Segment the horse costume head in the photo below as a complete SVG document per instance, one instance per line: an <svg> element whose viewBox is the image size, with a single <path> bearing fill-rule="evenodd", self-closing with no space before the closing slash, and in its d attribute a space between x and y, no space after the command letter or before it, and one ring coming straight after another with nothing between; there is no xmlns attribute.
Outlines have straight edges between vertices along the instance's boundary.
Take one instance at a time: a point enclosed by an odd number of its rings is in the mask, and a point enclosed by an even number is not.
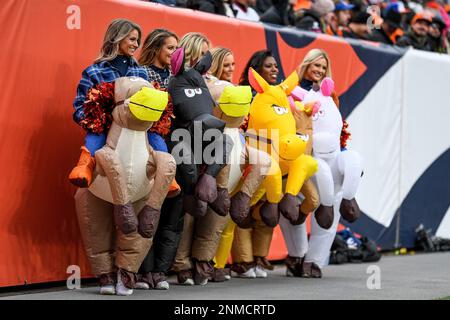
<svg viewBox="0 0 450 320"><path fill-rule="evenodd" d="M317 112L312 116L313 124L313 152L315 156L322 158L334 158L340 150L340 138L343 124L342 117L336 104L332 97L332 93L334 88L334 83L332 79L327 77L321 83L319 90L315 91L314 89L310 90L304 97L303 103L320 102L320 106Z"/></svg>
<svg viewBox="0 0 450 320"><path fill-rule="evenodd" d="M140 131L146 130L152 126L153 122L157 121L161 116L168 103L168 93L154 89L148 81L138 77L122 77L115 80L115 96L116 106L112 113L115 122L124 128Z"/></svg>
<svg viewBox="0 0 450 320"><path fill-rule="evenodd" d="M231 128L237 128L242 124L244 117L248 115L252 98L251 90L250 86L235 86L231 83L227 81L219 80L215 77L211 77L206 80L206 83L216 105L212 113L218 118L226 122L226 127Z"/></svg>
<svg viewBox="0 0 450 320"><path fill-rule="evenodd" d="M218 129L222 131L225 126L224 122L212 116L214 102L202 76L209 70L212 62L212 57L209 51L191 68L186 70L184 67L185 58L183 48L178 48L172 55L171 64L173 75L169 81L168 90L173 102L174 112L176 119L176 125L187 128L191 126L194 121L202 121L204 131L211 128Z"/></svg>
<svg viewBox="0 0 450 320"><path fill-rule="evenodd" d="M279 85L275 86L269 85L254 69L250 68L249 73L249 80L252 87L258 93L254 98L250 108L250 117L248 129L254 129L258 137L266 139L268 143L272 144L274 150L281 159L288 160L293 160L300 156L304 151L306 147L306 140L296 134L296 123L291 111L287 97L296 86L299 79L297 73L293 72L288 78Z"/></svg>

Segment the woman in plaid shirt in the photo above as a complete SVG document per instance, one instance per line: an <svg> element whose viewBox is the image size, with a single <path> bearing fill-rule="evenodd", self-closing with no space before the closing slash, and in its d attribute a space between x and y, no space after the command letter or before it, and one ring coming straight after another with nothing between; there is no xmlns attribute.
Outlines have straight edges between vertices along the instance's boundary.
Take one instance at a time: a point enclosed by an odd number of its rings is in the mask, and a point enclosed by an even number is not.
<svg viewBox="0 0 450 320"><path fill-rule="evenodd" d="M135 286L140 289L148 289L152 288L165 290L169 289L169 284L166 280L166 276L174 259L180 238L181 231L179 222L183 220L182 199L179 186L174 179L169 191L168 197L164 202L161 212L160 220L154 238L152 247L141 265L138 276L138 281ZM155 29L145 39L139 62L145 69L148 74L149 80L155 88L166 91L171 73L170 65L172 53L176 50L178 43L178 38L176 34L166 29ZM161 117L149 130L148 134L149 142L154 150L169 152L166 141L170 134L173 116L173 106L169 99L168 105Z"/></svg>
<svg viewBox="0 0 450 320"><path fill-rule="evenodd" d="M136 76L148 80L147 72L144 68L140 67L133 57L141 42L141 31L140 26L126 19L116 19L111 22L105 34L103 44L99 55L93 64L86 68L82 73L82 77L77 88L77 94L73 104L75 111L73 114L74 121L79 124L85 117L83 110L83 105L87 98L88 90L100 83L105 82L112 82L119 77L128 76ZM88 131L85 140L85 145L81 147L81 155L78 164L71 172L69 176L69 180L78 187L88 187L92 180L92 173L95 166L95 161L93 156L96 151L105 145L107 132L98 134Z"/></svg>

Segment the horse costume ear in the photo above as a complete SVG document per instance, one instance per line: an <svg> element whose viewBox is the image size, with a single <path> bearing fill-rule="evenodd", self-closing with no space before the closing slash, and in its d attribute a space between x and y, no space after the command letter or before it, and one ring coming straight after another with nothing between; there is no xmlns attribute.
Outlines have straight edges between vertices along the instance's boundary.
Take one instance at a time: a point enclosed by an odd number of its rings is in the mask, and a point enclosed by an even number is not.
<svg viewBox="0 0 450 320"><path fill-rule="evenodd" d="M331 96L332 93L334 89L334 82L331 78L327 77L323 79L320 88L321 90L323 95L328 97Z"/></svg>
<svg viewBox="0 0 450 320"><path fill-rule="evenodd" d="M197 62L193 68L196 70L202 75L206 74L207 72L210 68L212 64L212 56L210 52L208 50L201 59Z"/></svg>
<svg viewBox="0 0 450 320"><path fill-rule="evenodd" d="M248 76L249 82L252 88L259 93L263 93L264 92L268 89L270 85L252 68L250 67L248 71Z"/></svg>
<svg viewBox="0 0 450 320"><path fill-rule="evenodd" d="M298 75L296 71L295 71L291 73L288 78L287 78L279 85L287 95L290 95L291 93L295 88L298 85L299 79Z"/></svg>
<svg viewBox="0 0 450 320"><path fill-rule="evenodd" d="M173 53L171 59L171 66L172 72L174 75L178 75L178 74L183 72L184 70L185 57L184 56L184 49L182 48L177 48Z"/></svg>

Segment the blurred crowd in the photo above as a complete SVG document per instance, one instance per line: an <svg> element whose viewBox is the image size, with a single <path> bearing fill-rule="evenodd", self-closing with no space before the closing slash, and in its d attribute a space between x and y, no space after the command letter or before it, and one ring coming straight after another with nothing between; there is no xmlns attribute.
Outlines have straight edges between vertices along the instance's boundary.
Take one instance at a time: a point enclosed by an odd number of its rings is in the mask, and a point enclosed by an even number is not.
<svg viewBox="0 0 450 320"><path fill-rule="evenodd" d="M313 32L328 34L334 36L373 41L403 47L411 46L416 49L441 53L449 53L449 44L450 36L448 32L450 25L450 9L449 0L349 0L345 1L331 0L151 0L149 1L171 6L183 7L239 19L261 22L290 27Z"/></svg>

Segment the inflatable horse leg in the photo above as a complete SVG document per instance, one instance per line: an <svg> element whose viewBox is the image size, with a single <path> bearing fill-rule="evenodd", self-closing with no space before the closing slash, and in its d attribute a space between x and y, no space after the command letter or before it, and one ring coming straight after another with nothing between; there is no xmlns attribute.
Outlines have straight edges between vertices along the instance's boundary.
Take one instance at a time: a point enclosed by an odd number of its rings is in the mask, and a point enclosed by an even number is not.
<svg viewBox="0 0 450 320"><path fill-rule="evenodd" d="M230 157L234 144L231 138L228 135L224 134L207 146L204 151L204 156L208 156L211 159L203 159L208 165L204 174L200 177L195 190L195 194L197 198L213 205L213 209L217 209L218 213L225 211L228 213L230 205L230 201L227 187L228 183L229 169ZM220 175L219 185L216 179Z"/></svg>
<svg viewBox="0 0 450 320"><path fill-rule="evenodd" d="M323 160L317 157L318 166L318 170L315 176L318 191L320 200L320 205L316 210L314 214L318 224L324 229L328 229L332 226L333 220L334 188L334 182L331 170L328 164Z"/></svg>
<svg viewBox="0 0 450 320"><path fill-rule="evenodd" d="M251 200L252 196L255 194L262 182L263 182L269 171L271 166L271 159L268 154L252 147L246 145L246 147L241 155L241 163L245 164L243 170L248 172L243 178L243 183L239 191L233 196L231 200L230 215L234 221L240 224L247 218L250 212Z"/></svg>
<svg viewBox="0 0 450 320"><path fill-rule="evenodd" d="M319 197L317 189L311 179L308 179L303 185L300 191L300 193L304 196L304 200L302 202L300 206L299 215L299 219L293 222L294 225L300 225L304 223L309 213L314 212L319 205Z"/></svg>
<svg viewBox="0 0 450 320"><path fill-rule="evenodd" d="M280 168L278 162L271 157L271 168L267 176L261 186L266 190L266 195L267 201L263 204L259 210L259 213L263 222L269 227L275 227L279 221L280 213L278 208L278 204L281 199L282 195L282 173Z"/></svg>
<svg viewBox="0 0 450 320"><path fill-rule="evenodd" d="M285 194L279 205L280 212L292 223L298 222L299 217L299 204L297 196L301 189L305 181L309 179L318 169L317 161L313 157L303 154L292 162L289 167L288 176L286 186Z"/></svg>
<svg viewBox="0 0 450 320"><path fill-rule="evenodd" d="M92 272L95 276L99 276L103 274L109 274L115 272L114 258L115 244L113 240L115 232L114 218L112 214L113 208L112 204L94 196L89 190L84 188L76 190L75 197L75 201L77 216L83 241L90 264Z"/></svg>
<svg viewBox="0 0 450 320"><path fill-rule="evenodd" d="M191 259L191 252L193 237L195 226L195 218L191 215L185 215L184 218L183 229L174 261L172 265L172 270L176 272L179 283L185 285L194 285L192 270L194 266Z"/></svg>
<svg viewBox="0 0 450 320"><path fill-rule="evenodd" d="M206 213L207 207L207 203L194 197L195 187L198 180L198 167L194 159L194 155L191 149L191 145L183 140L178 142L172 142L171 154L174 156L177 164L177 177L179 177L179 182L184 195L183 198L183 209L189 214L195 217L203 217Z"/></svg>
<svg viewBox="0 0 450 320"><path fill-rule="evenodd" d="M230 165L226 165L226 166L222 168L216 178L217 192L217 198L213 202L209 204L209 207L216 213L221 216L226 216L229 212L231 203L227 186L228 186L229 175L230 171Z"/></svg>
<svg viewBox="0 0 450 320"><path fill-rule="evenodd" d="M169 153L154 151L149 148L149 159L147 163L147 176L150 180L154 175L154 179L151 191L148 199L144 207L140 211L138 215L139 224L138 227L138 231L141 236L145 238L152 238L156 231L158 225L162 203L166 197L172 182L175 176L176 168L175 160Z"/></svg>
<svg viewBox="0 0 450 320"><path fill-rule="evenodd" d="M355 196L358 189L362 174L362 160L360 156L356 151L347 150L340 153L338 157L338 162L339 170L343 176L343 182L342 187L343 197L340 206L340 213L344 219L351 223L358 219L360 215L359 207L355 199Z"/></svg>
<svg viewBox="0 0 450 320"><path fill-rule="evenodd" d="M307 235L306 224L294 225L287 219L283 215L280 218L280 225L286 245L288 252L288 256L285 263L287 268L293 276L297 277L301 277L301 272L302 262L304 257L308 250L308 239Z"/></svg>
<svg viewBox="0 0 450 320"><path fill-rule="evenodd" d="M114 150L113 150L107 146L105 146L95 153L96 162L99 167L97 170L105 174L108 180L111 190L114 207L114 215L116 226L125 234L129 234L137 231L138 221L132 205L130 201L128 193L126 192L127 188L122 165L120 160Z"/></svg>

